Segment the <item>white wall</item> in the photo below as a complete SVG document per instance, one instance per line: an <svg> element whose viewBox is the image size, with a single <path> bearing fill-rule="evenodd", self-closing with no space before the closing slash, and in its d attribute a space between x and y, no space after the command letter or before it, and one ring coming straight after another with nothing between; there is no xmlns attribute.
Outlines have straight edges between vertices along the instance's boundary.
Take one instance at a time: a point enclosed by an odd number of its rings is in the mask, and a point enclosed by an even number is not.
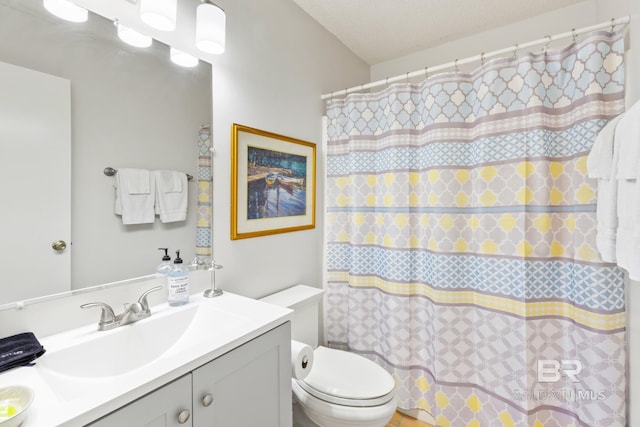
<svg viewBox="0 0 640 427"><path fill-rule="evenodd" d="M248 0L229 0L220 3L227 15L227 52L213 64L214 134L214 254L218 262L225 267L216 275L222 288L251 297L261 297L296 283L321 286L322 268L324 207L322 202L324 167L321 140L324 103L319 99L322 93L359 83L368 79L369 67L343 46L290 0L271 0L267 2ZM233 241L230 238L230 131L233 122L317 143L316 229Z"/></svg>

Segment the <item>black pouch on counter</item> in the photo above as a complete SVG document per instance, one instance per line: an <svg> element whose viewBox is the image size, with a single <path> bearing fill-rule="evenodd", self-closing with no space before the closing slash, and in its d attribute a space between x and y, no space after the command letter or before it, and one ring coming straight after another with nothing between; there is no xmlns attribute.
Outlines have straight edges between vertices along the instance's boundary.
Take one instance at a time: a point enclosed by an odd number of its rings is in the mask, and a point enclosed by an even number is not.
<svg viewBox="0 0 640 427"><path fill-rule="evenodd" d="M44 354L45 350L32 332L26 332L0 339L0 372L2 372L15 367L31 365L34 360Z"/></svg>

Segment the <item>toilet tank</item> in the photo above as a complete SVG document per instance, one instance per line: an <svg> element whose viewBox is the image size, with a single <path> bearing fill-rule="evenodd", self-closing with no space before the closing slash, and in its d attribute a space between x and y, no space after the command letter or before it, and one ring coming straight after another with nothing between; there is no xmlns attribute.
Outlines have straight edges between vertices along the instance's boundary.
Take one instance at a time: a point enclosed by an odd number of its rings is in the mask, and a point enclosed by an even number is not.
<svg viewBox="0 0 640 427"><path fill-rule="evenodd" d="M308 344L315 348L318 344L319 328L320 303L324 290L304 285L297 285L262 298L261 301L288 308L294 310L293 320L291 325L292 331L292 339Z"/></svg>

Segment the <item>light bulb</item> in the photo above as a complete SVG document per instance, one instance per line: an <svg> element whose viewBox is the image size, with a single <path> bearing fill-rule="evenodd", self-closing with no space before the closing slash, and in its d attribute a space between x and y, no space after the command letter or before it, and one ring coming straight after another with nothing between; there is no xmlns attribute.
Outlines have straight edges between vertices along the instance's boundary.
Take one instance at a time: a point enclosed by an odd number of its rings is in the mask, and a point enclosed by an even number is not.
<svg viewBox="0 0 640 427"><path fill-rule="evenodd" d="M189 54L172 47L170 49L170 57L171 61L178 65L185 67L193 67L197 66L199 62L198 58L195 57Z"/></svg>
<svg viewBox="0 0 640 427"><path fill-rule="evenodd" d="M209 3L203 3L197 7L196 16L196 44L197 48L205 52L215 54L220 54L224 52L225 47L226 17L224 11L216 5Z"/></svg>
<svg viewBox="0 0 640 427"><path fill-rule="evenodd" d="M117 33L119 38L126 43L132 46L136 47L145 48L151 46L152 42L152 38L136 31L119 23L116 20Z"/></svg>
<svg viewBox="0 0 640 427"><path fill-rule="evenodd" d="M43 0L43 5L47 11L58 17L68 21L78 23L87 21L88 17L88 10L78 6L67 0Z"/></svg>
<svg viewBox="0 0 640 427"><path fill-rule="evenodd" d="M177 4L177 0L140 0L140 17L143 22L156 29L163 31L171 31L175 30L176 24Z"/></svg>

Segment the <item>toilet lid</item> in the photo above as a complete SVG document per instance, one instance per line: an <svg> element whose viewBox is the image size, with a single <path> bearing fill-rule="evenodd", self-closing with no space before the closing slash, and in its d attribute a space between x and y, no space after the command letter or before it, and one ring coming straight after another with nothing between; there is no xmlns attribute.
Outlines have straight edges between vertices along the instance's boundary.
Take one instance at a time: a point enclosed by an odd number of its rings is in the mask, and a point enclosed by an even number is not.
<svg viewBox="0 0 640 427"><path fill-rule="evenodd" d="M307 377L300 383L305 390L319 398L337 403L353 404L349 401L369 401L370 405L376 405L384 403L392 397L395 385L393 377L381 367L370 360L356 354L320 346L314 350L312 368ZM370 406L362 404L353 406Z"/></svg>

